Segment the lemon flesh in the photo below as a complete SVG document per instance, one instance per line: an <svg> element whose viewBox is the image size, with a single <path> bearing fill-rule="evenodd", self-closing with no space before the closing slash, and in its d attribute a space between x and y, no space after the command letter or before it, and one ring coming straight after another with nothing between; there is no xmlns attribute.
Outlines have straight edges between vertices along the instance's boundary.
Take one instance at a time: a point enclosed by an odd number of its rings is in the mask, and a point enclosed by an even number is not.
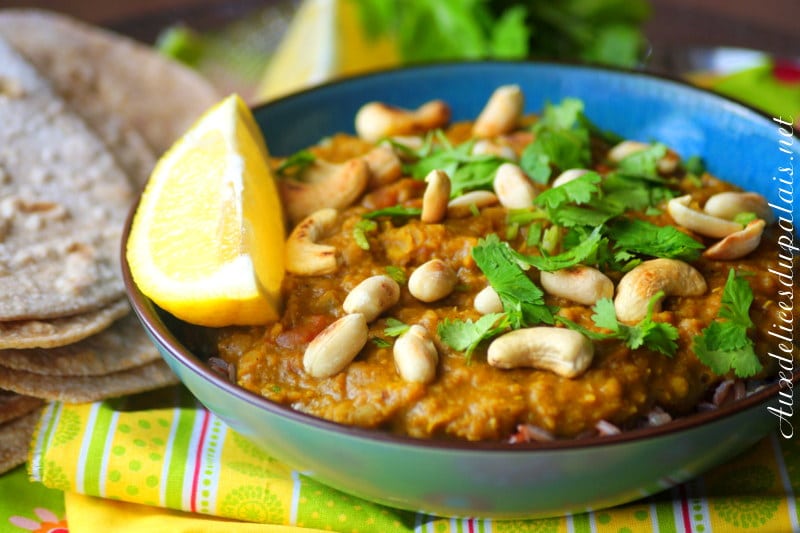
<svg viewBox="0 0 800 533"><path fill-rule="evenodd" d="M207 326L262 324L277 319L280 311L280 287L284 272L283 247L285 233L279 197L269 166L267 148L250 111L238 96L232 95L209 110L158 162L145 189L133 220L126 253L134 283L157 305L184 321Z"/></svg>

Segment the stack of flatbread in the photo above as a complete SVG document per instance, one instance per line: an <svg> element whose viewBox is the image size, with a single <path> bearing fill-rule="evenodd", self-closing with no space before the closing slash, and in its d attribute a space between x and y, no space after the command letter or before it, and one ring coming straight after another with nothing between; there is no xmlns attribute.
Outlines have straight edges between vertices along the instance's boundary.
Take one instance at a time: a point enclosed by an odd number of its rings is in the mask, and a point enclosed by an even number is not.
<svg viewBox="0 0 800 533"><path fill-rule="evenodd" d="M0 473L25 461L27 446L39 409L47 401L86 402L149 390L177 382L129 309L119 269L121 227L138 190L143 186L158 157L205 110L220 98L208 81L131 40L53 13L27 10L0 10Z"/></svg>

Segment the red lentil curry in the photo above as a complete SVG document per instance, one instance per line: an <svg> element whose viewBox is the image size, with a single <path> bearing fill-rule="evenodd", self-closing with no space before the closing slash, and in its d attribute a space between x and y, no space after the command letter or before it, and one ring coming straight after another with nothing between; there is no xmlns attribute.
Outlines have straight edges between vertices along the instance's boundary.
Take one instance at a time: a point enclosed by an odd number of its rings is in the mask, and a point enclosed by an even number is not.
<svg viewBox="0 0 800 533"><path fill-rule="evenodd" d="M359 136L337 135L291 157L274 161L277 175L294 231L289 238L282 319L264 327L214 330L215 361L232 366L236 383L273 401L336 422L419 437L485 440L572 438L658 423L718 404L746 378L753 382L775 374L775 363L766 355L769 324L776 323L777 280L766 271L776 252L766 201L707 174L698 159L682 160L664 145L637 143L603 135L586 118L580 101L568 98L535 117L522 116L522 96L517 87L501 87L475 122L450 124L447 104L435 101L412 112L368 103L355 119ZM345 300L363 281L381 275L356 305ZM412 280L417 269L428 273L424 280ZM628 314L631 297L640 310ZM431 285L444 289L430 296Z"/></svg>

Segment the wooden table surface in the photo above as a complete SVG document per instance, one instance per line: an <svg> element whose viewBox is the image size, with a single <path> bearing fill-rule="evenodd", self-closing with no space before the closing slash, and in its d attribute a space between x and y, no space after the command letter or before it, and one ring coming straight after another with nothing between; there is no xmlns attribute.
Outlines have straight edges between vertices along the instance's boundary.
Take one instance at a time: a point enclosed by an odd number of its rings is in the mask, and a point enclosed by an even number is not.
<svg viewBox="0 0 800 533"><path fill-rule="evenodd" d="M654 14L644 29L656 52L690 46L730 46L752 48L783 56L800 56L800 0L650 0ZM0 7L24 6L44 8L69 13L85 20L121 31L147 42L152 41L160 28L178 21L187 21L199 29L241 16L252 10L270 4L275 0L39 0L1 0Z"/></svg>

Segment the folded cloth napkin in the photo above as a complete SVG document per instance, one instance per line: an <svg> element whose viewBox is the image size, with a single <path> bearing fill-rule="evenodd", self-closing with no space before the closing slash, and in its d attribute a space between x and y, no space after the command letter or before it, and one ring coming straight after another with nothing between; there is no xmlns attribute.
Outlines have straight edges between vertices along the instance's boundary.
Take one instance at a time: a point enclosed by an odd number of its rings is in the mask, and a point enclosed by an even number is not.
<svg viewBox="0 0 800 533"><path fill-rule="evenodd" d="M438 532L579 532L694 531L705 533L723 531L800 531L796 494L800 494L800 438L790 442L774 434L736 460L662 494L612 509L553 519L506 521L448 519L388 508L338 492L300 474L264 452L193 401L185 390L177 386L157 394L81 405L51 404L44 412L32 445L29 473L32 480L66 492L66 512L71 532L93 531L92 525L113 523L112 531L177 531L202 530L285 531L291 527L346 532L382 532L425 531ZM256 529L253 524L267 524L281 527Z"/></svg>

